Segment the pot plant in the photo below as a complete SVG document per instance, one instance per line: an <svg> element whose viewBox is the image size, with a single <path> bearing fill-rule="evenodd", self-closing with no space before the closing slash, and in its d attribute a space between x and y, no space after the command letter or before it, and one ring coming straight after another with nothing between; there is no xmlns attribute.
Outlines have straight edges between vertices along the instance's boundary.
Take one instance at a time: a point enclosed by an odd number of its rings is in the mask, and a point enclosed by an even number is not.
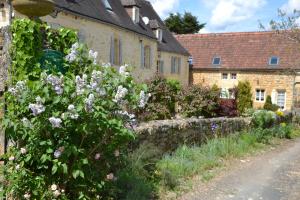
<svg viewBox="0 0 300 200"><path fill-rule="evenodd" d="M28 16L29 18L38 17L44 16L50 14L54 9L54 4L53 0L12 0L12 4L15 10L24 15Z"/></svg>

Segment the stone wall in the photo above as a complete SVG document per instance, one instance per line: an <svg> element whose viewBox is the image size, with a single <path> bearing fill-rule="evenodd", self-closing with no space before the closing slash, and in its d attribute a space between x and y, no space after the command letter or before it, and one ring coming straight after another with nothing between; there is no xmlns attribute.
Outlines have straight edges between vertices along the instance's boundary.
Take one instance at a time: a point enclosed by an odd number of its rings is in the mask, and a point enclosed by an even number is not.
<svg viewBox="0 0 300 200"><path fill-rule="evenodd" d="M248 80L252 87L253 100L255 108L263 108L265 101L256 101L255 97L256 89L260 89L265 90L265 100L267 95L271 95L273 103L276 103L277 101L276 97L277 91L286 91L286 97L285 106L286 110L291 110L293 105L293 94L295 79L295 75L289 74L285 71L284 72L278 71L253 71L223 70L207 71L193 70L192 74L192 78L193 84L199 84L211 86L215 84L219 87L229 89L233 88L238 85L238 82ZM222 79L222 73L228 73L228 79ZM231 73L237 73L237 79L231 79Z"/></svg>
<svg viewBox="0 0 300 200"><path fill-rule="evenodd" d="M174 150L181 145L186 144L190 145L199 144L203 143L207 138L213 138L216 134L224 136L233 133L240 131L249 127L251 122L251 118L224 118L202 119L196 119L191 118L191 119L170 120L152 121L147 123L143 123L135 129L137 136L134 146L140 145L146 142L153 144L165 152ZM216 124L218 128L216 131L212 131L212 124Z"/></svg>

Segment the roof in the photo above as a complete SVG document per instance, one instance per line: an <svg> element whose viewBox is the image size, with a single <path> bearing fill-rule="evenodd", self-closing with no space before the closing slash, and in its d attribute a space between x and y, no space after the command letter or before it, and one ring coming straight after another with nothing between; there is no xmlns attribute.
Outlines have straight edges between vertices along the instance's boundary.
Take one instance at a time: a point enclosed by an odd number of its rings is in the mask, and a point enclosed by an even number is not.
<svg viewBox="0 0 300 200"><path fill-rule="evenodd" d="M141 7L140 10L142 17L147 17L151 20L156 20L155 25L155 26L159 26L163 31L163 40L158 45L158 49L159 51L163 51L181 54L186 55L190 55L188 51L177 41L171 32L170 32L156 12L149 1L143 0L135 0L138 1Z"/></svg>
<svg viewBox="0 0 300 200"><path fill-rule="evenodd" d="M134 32L144 35L151 38L156 38L149 26L148 28L141 19L137 25L133 22L121 3L121 0L107 0L112 7L112 11L107 10L101 0L54 0L57 8L67 12L94 20L115 25ZM130 0L135 1L137 0Z"/></svg>
<svg viewBox="0 0 300 200"><path fill-rule="evenodd" d="M177 35L176 38L192 54L193 60L193 69L230 69L245 70L262 69L262 70L269 69L286 69L293 68L300 69L300 44L284 36L284 34L280 34L276 32L239 32L235 33L200 34ZM275 66L269 66L269 59L273 56L279 57L279 65ZM212 65L213 57L221 57L221 65L217 66Z"/></svg>
<svg viewBox="0 0 300 200"><path fill-rule="evenodd" d="M140 6L137 0L121 0L122 5L126 7L128 7L135 6L140 7Z"/></svg>

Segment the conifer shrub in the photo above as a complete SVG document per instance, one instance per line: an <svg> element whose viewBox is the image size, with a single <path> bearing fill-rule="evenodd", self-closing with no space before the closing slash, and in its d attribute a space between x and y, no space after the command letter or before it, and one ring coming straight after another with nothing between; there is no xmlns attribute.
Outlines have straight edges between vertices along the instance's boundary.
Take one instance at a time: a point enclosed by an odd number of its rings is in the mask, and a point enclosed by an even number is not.
<svg viewBox="0 0 300 200"><path fill-rule="evenodd" d="M238 83L237 90L237 106L239 113L243 113L248 109L253 107L252 94L251 90L252 90L251 86L249 81L241 81Z"/></svg>
<svg viewBox="0 0 300 200"><path fill-rule="evenodd" d="M272 103L271 97L269 94L266 99L266 101L263 108L266 110L273 111L275 112L276 111L279 109L279 105L278 107L277 105Z"/></svg>

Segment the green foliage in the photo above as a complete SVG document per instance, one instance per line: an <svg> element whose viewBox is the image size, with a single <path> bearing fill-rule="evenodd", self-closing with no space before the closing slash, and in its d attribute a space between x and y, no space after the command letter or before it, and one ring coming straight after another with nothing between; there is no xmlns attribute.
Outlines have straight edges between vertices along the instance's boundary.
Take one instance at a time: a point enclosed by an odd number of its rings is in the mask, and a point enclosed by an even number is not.
<svg viewBox="0 0 300 200"><path fill-rule="evenodd" d="M243 82L239 81L237 88L238 92L237 91L237 96L238 110L241 114L245 112L246 110L247 109L252 108L253 104L252 97L251 86L249 81L245 81Z"/></svg>
<svg viewBox="0 0 300 200"><path fill-rule="evenodd" d="M270 111L262 110L257 110L253 115L252 122L255 127L265 128L269 128L275 124L276 120L276 114L274 112Z"/></svg>
<svg viewBox="0 0 300 200"><path fill-rule="evenodd" d="M204 28L206 24L200 24L196 16L194 16L190 13L189 12L185 12L183 16L179 13L173 14L172 12L170 15L166 20L165 18L165 23L169 30L172 32L179 34L190 34L197 33L202 29Z"/></svg>
<svg viewBox="0 0 300 200"><path fill-rule="evenodd" d="M265 109L263 110L267 110L275 112L275 110L276 112L279 108L280 107L272 103L271 96L268 95L266 99L266 101L263 108Z"/></svg>
<svg viewBox="0 0 300 200"><path fill-rule="evenodd" d="M193 117L193 116L197 117L201 116L208 117L212 117L216 115L216 111L218 107L219 90L212 90L212 89L208 87L204 87L197 85L193 85L181 91L180 95L179 96L179 105L183 114L187 117Z"/></svg>
<svg viewBox="0 0 300 200"><path fill-rule="evenodd" d="M28 73L29 62L37 62L33 57L27 60L18 70L22 77L16 77L17 83L11 87L5 94L6 113L1 123L9 140L13 142L8 151L3 157L7 164L3 167L5 181L0 196L6 194L17 199L60 199L64 200L71 199L111 199L116 197L118 189L115 182L119 170L124 168L124 162L123 158L126 153L128 143L135 138L131 128L135 120L132 114L146 102L141 91L142 86L135 84L125 65L118 73L114 68L107 66L99 66L83 44L72 45L72 50L63 50L68 53L65 62L76 69L76 74L70 67L65 75L49 71L36 70L34 79L27 78L33 73ZM16 20L13 25L14 29L13 45L26 48L16 42L25 43L29 36L23 37L22 34L28 35L22 29L28 30L30 26L39 27L36 23L28 20ZM39 55L41 50L36 45L37 51L32 45L29 49L19 50L27 55ZM73 40L68 41L65 37L66 43L62 41L53 45L68 46ZM13 58L16 64L24 60L18 56L16 51ZM31 34L40 34L37 29L33 28ZM74 38L73 33L66 38Z"/></svg>
<svg viewBox="0 0 300 200"><path fill-rule="evenodd" d="M149 81L148 86L148 91L151 95L149 101L145 110L139 114L139 118L143 120L156 120L171 119L175 114L175 107L177 99L177 96L181 87L179 83L176 81L171 81L164 78L160 76L156 76L151 80Z"/></svg>

